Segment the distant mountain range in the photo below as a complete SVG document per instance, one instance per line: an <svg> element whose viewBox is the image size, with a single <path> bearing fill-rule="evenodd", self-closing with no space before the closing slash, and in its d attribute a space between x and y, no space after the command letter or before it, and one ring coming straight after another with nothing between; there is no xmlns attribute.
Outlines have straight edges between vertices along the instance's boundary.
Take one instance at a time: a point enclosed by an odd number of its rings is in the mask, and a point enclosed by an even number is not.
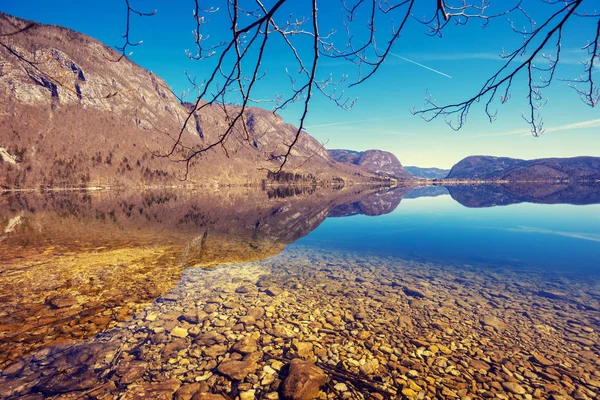
<svg viewBox="0 0 600 400"><path fill-rule="evenodd" d="M405 166L404 170L411 174L414 177L420 179L443 179L449 174L450 170L443 169L432 167L428 168L424 168L415 166Z"/></svg>
<svg viewBox="0 0 600 400"><path fill-rule="evenodd" d="M414 179L412 175L405 170L396 156L390 152L378 150L369 150L361 152L357 151L342 149L329 149L328 152L331 157L338 162L348 165L355 165L360 167L366 171L380 175L392 177L402 180L410 180Z"/></svg>
<svg viewBox="0 0 600 400"><path fill-rule="evenodd" d="M577 181L588 180L600 180L600 157L547 158L543 159L525 160L502 157L480 156L470 156L462 160L453 167L446 179L483 180L533 181L552 180L573 180Z"/></svg>

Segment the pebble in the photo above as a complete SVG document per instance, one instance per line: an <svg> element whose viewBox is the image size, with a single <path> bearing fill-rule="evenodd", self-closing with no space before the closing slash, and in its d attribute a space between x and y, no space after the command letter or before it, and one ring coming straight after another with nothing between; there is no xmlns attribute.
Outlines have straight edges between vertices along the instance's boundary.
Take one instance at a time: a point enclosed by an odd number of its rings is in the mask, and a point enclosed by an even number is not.
<svg viewBox="0 0 600 400"><path fill-rule="evenodd" d="M169 296L151 304L113 330L93 338L42 349L15 363L5 365L0 375L0 398L29 398L36 393L49 397L75 390L98 390L89 397L112 398L224 399L224 395L237 389L238 399L354 398L356 389L344 379L327 373L329 367L343 368L355 376L364 376L388 396L374 392L372 398L447 399L499 398L504 399L563 398L581 400L593 399L600 383L593 372L600 361L597 351L597 333L589 310L562 298L535 295L545 282L529 272L489 272L467 266L451 267L374 258L361 260L345 253L342 263L331 263L319 253L288 249L283 255L258 262L218 267L212 270L188 269L179 286ZM559 290L563 293L599 293L592 285L581 289ZM53 310L69 313L85 301ZM113 369L105 383L98 372ZM599 306L591 295L585 298L591 308ZM556 280L548 286L563 287ZM83 371L72 377L69 371Z"/></svg>
<svg viewBox="0 0 600 400"><path fill-rule="evenodd" d="M521 386L517 383L513 382L502 382L502 387L508 391L514 394L525 394L526 390Z"/></svg>
<svg viewBox="0 0 600 400"><path fill-rule="evenodd" d="M175 327L175 328L171 330L170 334L175 337L182 338L184 338L188 336L188 330L180 327Z"/></svg>

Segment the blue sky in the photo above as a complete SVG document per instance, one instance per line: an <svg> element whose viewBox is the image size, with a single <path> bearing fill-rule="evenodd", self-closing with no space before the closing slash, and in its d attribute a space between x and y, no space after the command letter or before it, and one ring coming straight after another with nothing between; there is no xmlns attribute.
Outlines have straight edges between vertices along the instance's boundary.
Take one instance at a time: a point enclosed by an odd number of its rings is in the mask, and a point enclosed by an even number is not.
<svg viewBox="0 0 600 400"><path fill-rule="evenodd" d="M502 65L498 55L504 49L509 50L520 44L522 38L512 32L506 19L500 19L483 30L477 22L447 30L443 38L427 37L425 27L412 21L393 50L394 54L374 77L362 85L350 89L347 94L359 99L351 111L344 111L322 96L314 97L306 123L308 132L331 148L347 148L361 150L376 148L391 151L406 165L449 167L468 155L482 154L523 158L564 157L583 155L600 156L600 112L583 104L576 93L561 81L545 91L547 102L542 111L546 133L540 138L533 138L520 114L527 109L524 75L516 80L511 100L506 105L498 105L498 119L491 125L480 106L474 106L464 127L458 132L453 131L441 119L428 123L410 113L412 107L420 108L427 90L441 103L460 101L472 96L495 69ZM209 73L212 61L190 61L184 51L193 49L192 32L195 26L192 16L193 1L145 0L131 3L143 10L158 10L154 17L141 19L133 16L132 39L145 41L134 49L133 60L166 80L177 94L189 87L184 73L186 69L201 80ZM89 35L111 46L122 44L120 34L124 31L125 6L123 0L106 0L101 2L45 1L13 1L1 0L0 11L40 22L62 25ZM289 93L290 87L285 72L286 67L293 69L294 65L282 45L275 44L260 67L267 74L257 88L256 97L270 99L277 93ZM586 55L579 50L591 37L593 26L584 21L566 27L562 49L564 60L558 75L567 78L577 77L584 71L580 63ZM328 28L340 28L341 8L337 0L320 0L320 14L324 32ZM357 73L352 66L336 60L322 59L318 73L322 77ZM205 31L217 39L229 34L224 13L210 14L211 22ZM298 124L299 109L297 104L280 113L288 123ZM541 17L549 11L548 7L531 0L531 12ZM423 0L415 12L416 17L434 4L433 0ZM302 14L302 2L295 0L286 12ZM406 59L422 64L439 72L435 72L410 62ZM299 43L300 52L311 50L303 43ZM385 33L390 25L382 24L379 32ZM222 5L223 1L209 3Z"/></svg>

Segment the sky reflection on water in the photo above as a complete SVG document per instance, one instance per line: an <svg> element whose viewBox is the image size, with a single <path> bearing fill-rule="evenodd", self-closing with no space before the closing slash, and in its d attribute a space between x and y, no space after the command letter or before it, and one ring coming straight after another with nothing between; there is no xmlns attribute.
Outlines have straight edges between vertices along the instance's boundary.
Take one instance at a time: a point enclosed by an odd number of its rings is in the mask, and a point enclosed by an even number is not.
<svg viewBox="0 0 600 400"><path fill-rule="evenodd" d="M566 273L600 274L600 205L541 204L525 203L494 207L468 208L460 204L447 195L434 197L405 198L392 213L374 217L361 215L350 218L328 218L321 226L306 237L299 240L296 244L331 249L352 251L419 259L459 263L473 263L520 268L535 268Z"/></svg>

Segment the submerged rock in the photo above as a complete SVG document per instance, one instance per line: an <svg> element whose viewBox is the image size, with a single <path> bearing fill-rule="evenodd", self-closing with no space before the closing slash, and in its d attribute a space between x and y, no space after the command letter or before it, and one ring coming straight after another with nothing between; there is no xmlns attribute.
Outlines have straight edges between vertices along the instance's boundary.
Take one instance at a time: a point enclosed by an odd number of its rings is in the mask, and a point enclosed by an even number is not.
<svg viewBox="0 0 600 400"><path fill-rule="evenodd" d="M526 393L526 391L522 386L515 382L503 382L502 385L503 388L511 393L521 395Z"/></svg>
<svg viewBox="0 0 600 400"><path fill-rule="evenodd" d="M550 366L554 364L553 362L540 354L536 353L532 353L531 357L532 361L533 361L543 366Z"/></svg>
<svg viewBox="0 0 600 400"><path fill-rule="evenodd" d="M481 323L485 326L489 326L495 329L499 332L502 332L507 329L507 325L501 320L495 316L487 315L480 319Z"/></svg>
<svg viewBox="0 0 600 400"><path fill-rule="evenodd" d="M256 362L262 358L262 353L254 353L247 356L242 360L238 360L228 359L220 363L217 369L220 373L234 380L240 381L244 379L251 373L255 372L260 366Z"/></svg>
<svg viewBox="0 0 600 400"><path fill-rule="evenodd" d="M243 354L249 354L254 352L258 349L257 341L254 337L250 336L246 336L238 341L233 347L233 350Z"/></svg>
<svg viewBox="0 0 600 400"><path fill-rule="evenodd" d="M283 383L282 392L284 400L311 400L318 397L320 389L329 379L327 375L323 370L312 363L307 361L303 361L299 359L293 359L289 365L289 374Z"/></svg>

